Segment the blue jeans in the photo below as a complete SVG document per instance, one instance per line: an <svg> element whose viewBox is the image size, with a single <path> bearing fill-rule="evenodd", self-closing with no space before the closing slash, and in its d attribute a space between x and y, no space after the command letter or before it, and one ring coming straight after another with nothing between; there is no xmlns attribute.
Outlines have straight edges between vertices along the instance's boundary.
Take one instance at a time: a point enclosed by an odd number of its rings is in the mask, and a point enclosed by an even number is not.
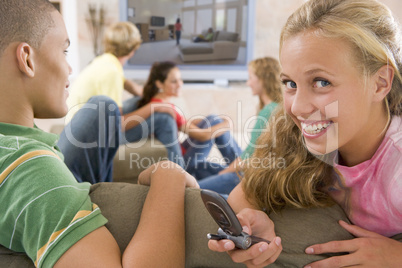
<svg viewBox="0 0 402 268"><path fill-rule="evenodd" d="M192 175L198 180L216 174L241 155L242 151L229 131L227 131L220 136L207 141L200 141L190 138L189 138L181 145L185 148L186 152L184 156L185 166L186 171ZM224 163L220 164L208 162L207 158L214 143L217 146L223 158ZM199 128L207 128L223 122L221 118L215 115L209 115L201 121L198 125Z"/></svg>
<svg viewBox="0 0 402 268"><path fill-rule="evenodd" d="M219 175L213 175L205 178L198 181L199 184L201 189L207 189L212 190L224 195L228 195L237 185L240 181L239 176L236 172L232 172L230 173L226 173Z"/></svg>
<svg viewBox="0 0 402 268"><path fill-rule="evenodd" d="M180 145L178 139L178 131L176 122L174 118L170 115L166 113L154 113L139 125L133 128L128 130L124 133L122 135L120 143L125 144L138 141L149 136L153 135L164 145L167 150L169 160L178 164L183 167L184 165ZM123 104L123 114L129 113L137 109L137 104L140 98L141 97L135 97L125 101Z"/></svg>
<svg viewBox="0 0 402 268"><path fill-rule="evenodd" d="M119 146L120 128L120 113L118 107L114 101L105 96L95 96L90 99L74 116L70 122L64 129L60 135L58 146L64 155L64 161L77 180L81 183L85 181L94 184L98 182L112 182L113 160Z"/></svg>
<svg viewBox="0 0 402 268"><path fill-rule="evenodd" d="M176 39L176 44L179 45L180 44L181 32L182 31L175 31Z"/></svg>

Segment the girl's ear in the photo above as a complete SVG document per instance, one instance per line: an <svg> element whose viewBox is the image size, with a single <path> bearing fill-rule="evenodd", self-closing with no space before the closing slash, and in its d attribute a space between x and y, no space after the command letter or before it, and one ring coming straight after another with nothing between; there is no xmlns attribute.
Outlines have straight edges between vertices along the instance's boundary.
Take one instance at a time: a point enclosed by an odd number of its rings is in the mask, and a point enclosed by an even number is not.
<svg viewBox="0 0 402 268"><path fill-rule="evenodd" d="M378 102L382 102L387 95L390 91L392 87L392 84L394 76L394 70L391 66L387 65L383 65L377 72L374 76L375 82L375 91L373 97L373 101Z"/></svg>
<svg viewBox="0 0 402 268"><path fill-rule="evenodd" d="M156 87L160 89L163 89L163 83L162 83L158 80L156 80L155 83Z"/></svg>
<svg viewBox="0 0 402 268"><path fill-rule="evenodd" d="M32 48L29 44L25 43L20 43L17 48L16 54L17 58L18 64L20 71L29 77L34 77L35 73L35 68L33 58L33 53L34 53Z"/></svg>

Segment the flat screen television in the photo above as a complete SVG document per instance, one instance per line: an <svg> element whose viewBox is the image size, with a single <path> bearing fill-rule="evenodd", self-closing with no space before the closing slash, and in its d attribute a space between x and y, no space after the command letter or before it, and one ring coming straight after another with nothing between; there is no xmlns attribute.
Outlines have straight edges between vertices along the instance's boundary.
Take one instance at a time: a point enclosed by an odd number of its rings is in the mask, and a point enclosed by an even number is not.
<svg viewBox="0 0 402 268"><path fill-rule="evenodd" d="M152 16L150 21L150 25L152 26L156 26L161 27L165 26L165 19L164 17Z"/></svg>
<svg viewBox="0 0 402 268"><path fill-rule="evenodd" d="M247 65L253 58L253 46L255 11L255 0L141 0L120 0L120 16L122 21L132 21L138 28L142 36L143 43L133 56L124 67L126 76L133 79L145 80L149 73L150 66L156 61L173 61L178 65L182 72L184 82L214 82L219 81L224 84L230 81L246 81L248 76ZM179 17L182 24L182 31L179 45L176 44L174 25ZM201 35L205 38L210 28L213 33L212 40L208 41L195 42L195 38ZM155 17L164 19L164 24L155 23Z"/></svg>

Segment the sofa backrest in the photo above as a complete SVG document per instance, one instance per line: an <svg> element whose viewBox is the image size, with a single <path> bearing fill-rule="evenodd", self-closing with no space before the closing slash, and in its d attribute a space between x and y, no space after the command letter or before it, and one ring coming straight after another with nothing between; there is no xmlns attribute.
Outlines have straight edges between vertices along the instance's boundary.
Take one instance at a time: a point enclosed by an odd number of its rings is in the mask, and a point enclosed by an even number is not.
<svg viewBox="0 0 402 268"><path fill-rule="evenodd" d="M239 34L234 32L218 31L216 33L217 36L214 36L214 41L228 41L237 42Z"/></svg>

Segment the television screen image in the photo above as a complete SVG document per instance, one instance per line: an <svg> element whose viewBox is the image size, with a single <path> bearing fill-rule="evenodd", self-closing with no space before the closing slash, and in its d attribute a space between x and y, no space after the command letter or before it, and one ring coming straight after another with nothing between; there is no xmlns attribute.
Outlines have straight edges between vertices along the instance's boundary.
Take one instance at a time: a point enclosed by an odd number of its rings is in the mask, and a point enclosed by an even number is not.
<svg viewBox="0 0 402 268"><path fill-rule="evenodd" d="M165 18L163 17L152 16L151 19L151 21L150 25L153 26L163 26L161 27L165 26Z"/></svg>
<svg viewBox="0 0 402 268"><path fill-rule="evenodd" d="M247 63L252 60L254 29L255 0L149 0L145 1L131 0L120 0L120 8L121 20L130 21L136 25L141 34L143 42L135 54L128 62L124 69L134 78L144 78L139 76L145 76L152 64L157 61L171 61L176 63L182 71L183 79L188 80L214 80L224 78L232 80L247 80ZM178 20L181 24L181 30L177 34L175 25Z"/></svg>

